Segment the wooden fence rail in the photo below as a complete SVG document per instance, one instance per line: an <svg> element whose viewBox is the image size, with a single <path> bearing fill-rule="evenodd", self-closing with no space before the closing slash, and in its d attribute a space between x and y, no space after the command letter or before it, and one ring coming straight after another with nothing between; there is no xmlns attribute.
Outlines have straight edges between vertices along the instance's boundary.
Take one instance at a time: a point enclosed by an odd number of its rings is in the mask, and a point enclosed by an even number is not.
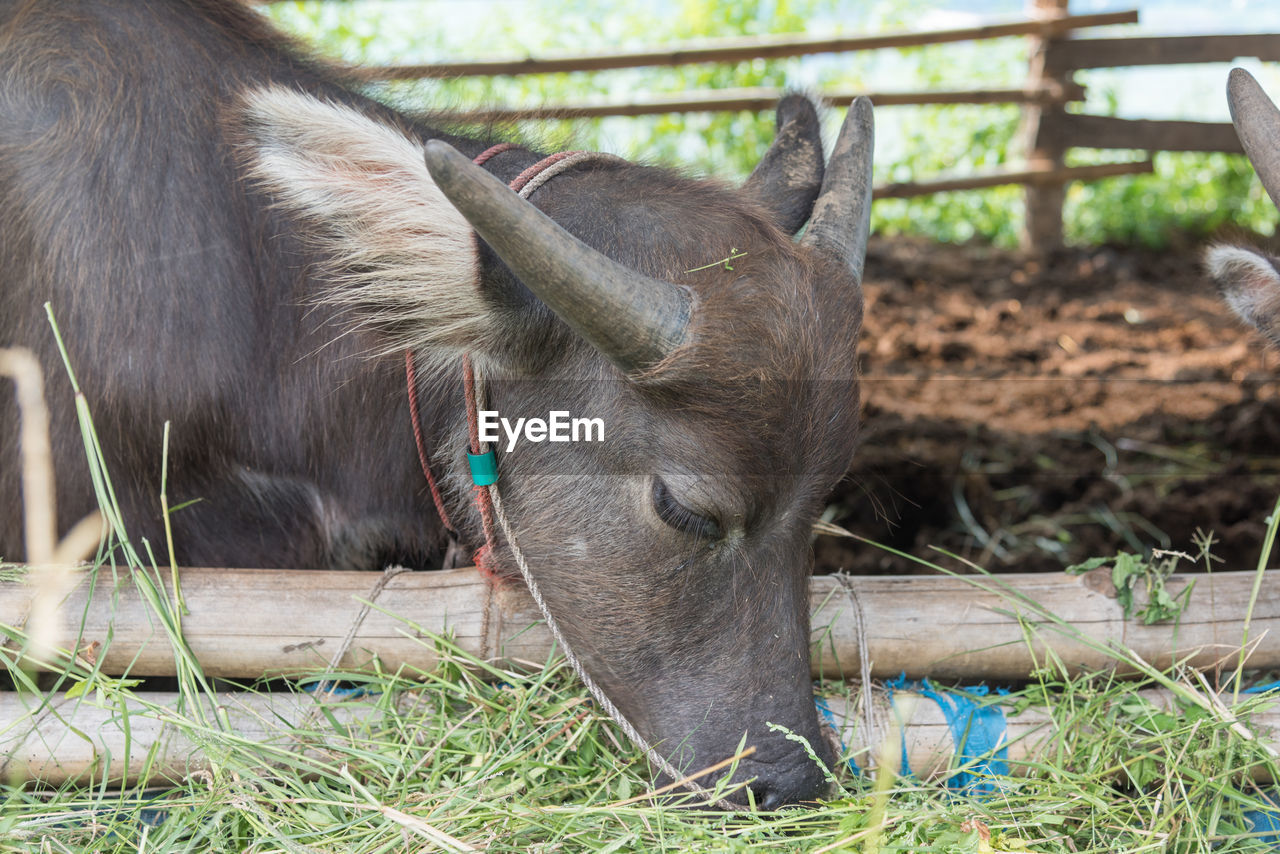
<svg viewBox="0 0 1280 854"><path fill-rule="evenodd" d="M676 95L638 99L624 103L599 101L512 107L488 107L453 113L434 114L451 121L482 123L539 119L580 119L616 116L634 116L676 113L744 111L759 112L774 109L785 91L774 88L754 87L683 93ZM1084 100L1084 88L1079 86L1034 85L1023 88L908 92L877 92L838 90L823 92L823 99L833 106L846 107L859 95L871 98L876 107L969 104L1026 104L1057 103Z"/></svg>
<svg viewBox="0 0 1280 854"><path fill-rule="evenodd" d="M1030 159L1054 170L1064 167L1066 154L1072 148L1243 153L1231 123L1180 121L1132 120L1067 112L1064 103L1047 101L1027 107L1023 138ZM1102 68L1234 61L1241 56L1280 61L1280 34L1264 34L1078 39L1052 34L1039 40L1034 52L1027 86L1049 88L1077 85L1074 76L1077 71ZM1062 207L1065 196L1063 183L1027 184L1025 221L1022 239L1024 246L1049 250L1063 243ZM1069 20L1069 0L1031 0L1032 12L1049 20ZM1153 104L1160 101L1159 93L1153 93Z"/></svg>
<svg viewBox="0 0 1280 854"><path fill-rule="evenodd" d="M1231 124L1168 120L1130 120L1111 117L1077 114L1064 114L1053 121L1052 130L1074 146L1105 149L1131 149L1180 151L1244 153Z"/></svg>
<svg viewBox="0 0 1280 854"><path fill-rule="evenodd" d="M1150 158L1136 161L1109 163L1072 167L1065 166L996 170L986 173L957 178L943 178L924 181L876 185L873 189L873 199L913 197L930 193L974 190L1016 184L1032 187L1059 187L1071 181L1087 181L1122 175L1149 174L1155 170Z"/></svg>
<svg viewBox="0 0 1280 854"><path fill-rule="evenodd" d="M1221 62L1230 62L1240 57L1254 57L1266 61L1280 61L1280 34L1237 34L1223 35L1160 37L1139 37L1063 40L1054 47L1046 67L1049 74L1056 76L1083 69Z"/></svg>
<svg viewBox="0 0 1280 854"><path fill-rule="evenodd" d="M709 63L723 63L758 59L783 58L815 54L909 47L1014 36L1036 35L1048 38L1073 29L1138 22L1137 10L1070 16L1046 20L1031 20L966 28L925 32L906 32L854 37L813 37L790 35L769 35L708 41L703 43L624 53L512 58L480 61L373 67L364 72L368 79L411 79L534 74Z"/></svg>
<svg viewBox="0 0 1280 854"><path fill-rule="evenodd" d="M843 52L906 48L995 38L1022 37L1032 40L1029 77L1023 87L919 92L825 92L833 105L845 106L860 94L869 95L878 107L953 104L1019 104L1024 108L1021 142L1026 164L980 175L943 177L877 187L876 198L895 198L1013 184L1027 187L1023 246L1047 251L1063 243L1062 210L1067 182L1152 172L1150 153L1158 151L1242 152L1229 123L1132 120L1067 112L1067 105L1084 101L1086 91L1074 78L1077 71L1109 67L1233 61L1241 56L1280 62L1280 34L1240 34L1166 37L1078 38L1072 34L1083 28L1138 23L1137 10L1071 15L1068 0L1028 0L1028 20L925 32L904 32L842 37L776 35L714 40L632 52L513 57L464 62L394 65L364 69L360 73L368 80L444 79L471 76L499 76L732 62ZM763 111L772 109L781 93L773 89L755 88L696 92L612 102L598 101L477 109L446 116L453 121L482 123L546 119L573 119L716 111ZM1141 150L1149 153L1144 159L1085 167L1067 168L1066 156L1072 148Z"/></svg>

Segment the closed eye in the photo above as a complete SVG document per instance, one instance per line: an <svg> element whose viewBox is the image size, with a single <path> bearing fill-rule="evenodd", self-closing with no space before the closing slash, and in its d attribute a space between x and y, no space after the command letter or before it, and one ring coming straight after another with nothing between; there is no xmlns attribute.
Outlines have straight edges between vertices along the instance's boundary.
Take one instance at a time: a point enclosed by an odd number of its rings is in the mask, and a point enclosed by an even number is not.
<svg viewBox="0 0 1280 854"><path fill-rule="evenodd" d="M719 540L722 534L721 528L716 520L690 510L675 499L666 483L659 477L655 477L653 481L652 500L655 511L662 521L675 529L700 537Z"/></svg>

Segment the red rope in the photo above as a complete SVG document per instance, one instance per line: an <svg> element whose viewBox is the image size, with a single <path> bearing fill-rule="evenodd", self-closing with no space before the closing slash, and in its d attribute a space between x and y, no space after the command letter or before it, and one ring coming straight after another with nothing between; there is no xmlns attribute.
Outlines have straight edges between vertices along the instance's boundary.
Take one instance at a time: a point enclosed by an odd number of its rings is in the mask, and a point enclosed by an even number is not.
<svg viewBox="0 0 1280 854"><path fill-rule="evenodd" d="M477 567L491 581L497 577L494 569L490 564L496 541L496 532L492 499L488 486L473 486L475 503L481 515L485 544L475 553L474 560ZM472 454L479 454L481 450L478 431L478 407L475 389L474 371L469 353L463 355L464 380L464 390L468 420L470 448Z"/></svg>
<svg viewBox="0 0 1280 854"><path fill-rule="evenodd" d="M441 492L432 473L421 429L417 396L416 372L412 350L408 350L405 355L406 375L413 432L419 460L439 516L451 538L457 538L457 532L450 523ZM488 486L473 486L475 503L481 517L485 543L472 555L476 566L491 584L501 578L491 564L497 538L492 497ZM471 453L480 454L477 406L474 372L469 354L463 354L464 386ZM517 193L545 169L579 152L567 151L547 157L520 173L508 186ZM514 143L499 143L485 150L472 161L477 165L482 165L494 156L517 147Z"/></svg>
<svg viewBox="0 0 1280 854"><path fill-rule="evenodd" d="M444 527L451 537L457 537L452 526L440 491L431 470L421 430L418 401L415 364L412 350L405 353L405 366L411 419L415 443L420 463L428 484L433 501Z"/></svg>
<svg viewBox="0 0 1280 854"><path fill-rule="evenodd" d="M492 146L473 159L473 163L478 166L482 166L486 162L493 157L504 152L518 147L515 143L503 142Z"/></svg>

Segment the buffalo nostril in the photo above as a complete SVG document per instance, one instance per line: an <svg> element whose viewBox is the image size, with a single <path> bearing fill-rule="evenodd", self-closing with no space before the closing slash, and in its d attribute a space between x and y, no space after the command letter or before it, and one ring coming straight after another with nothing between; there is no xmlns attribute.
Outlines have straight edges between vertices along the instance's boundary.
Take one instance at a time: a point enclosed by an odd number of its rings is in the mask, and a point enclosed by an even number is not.
<svg viewBox="0 0 1280 854"><path fill-rule="evenodd" d="M780 790L776 788L768 788L763 793L763 798L757 793L757 804L760 809L766 811L774 811L793 802Z"/></svg>
<svg viewBox="0 0 1280 854"><path fill-rule="evenodd" d="M769 775L759 778L750 786L757 806L762 811L772 811L787 806L815 800L828 792L829 785L825 775L816 767L810 765L802 769L798 769L789 774L775 776Z"/></svg>
<svg viewBox="0 0 1280 854"><path fill-rule="evenodd" d="M774 811L789 806L793 806L807 802L812 802L826 790L822 788L815 788L811 791L804 792L784 787L765 787L761 790L753 786L757 808L762 811Z"/></svg>

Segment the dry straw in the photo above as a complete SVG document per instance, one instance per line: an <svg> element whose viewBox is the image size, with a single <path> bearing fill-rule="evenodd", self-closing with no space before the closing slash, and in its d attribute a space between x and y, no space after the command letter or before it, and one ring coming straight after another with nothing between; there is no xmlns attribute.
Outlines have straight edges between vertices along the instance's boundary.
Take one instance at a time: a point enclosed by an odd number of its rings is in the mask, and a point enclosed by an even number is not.
<svg viewBox="0 0 1280 854"><path fill-rule="evenodd" d="M0 374L13 379L20 418L19 446L21 458L26 560L30 567L30 582L34 590L29 610L22 621L30 639L28 654L37 661L50 661L55 659L54 640L57 635L58 606L74 584L72 566L84 560L97 546L103 534L102 516L95 511L73 527L64 539L58 541L55 479L50 432L50 417L44 394L43 372L34 353L23 347L0 348Z"/></svg>

